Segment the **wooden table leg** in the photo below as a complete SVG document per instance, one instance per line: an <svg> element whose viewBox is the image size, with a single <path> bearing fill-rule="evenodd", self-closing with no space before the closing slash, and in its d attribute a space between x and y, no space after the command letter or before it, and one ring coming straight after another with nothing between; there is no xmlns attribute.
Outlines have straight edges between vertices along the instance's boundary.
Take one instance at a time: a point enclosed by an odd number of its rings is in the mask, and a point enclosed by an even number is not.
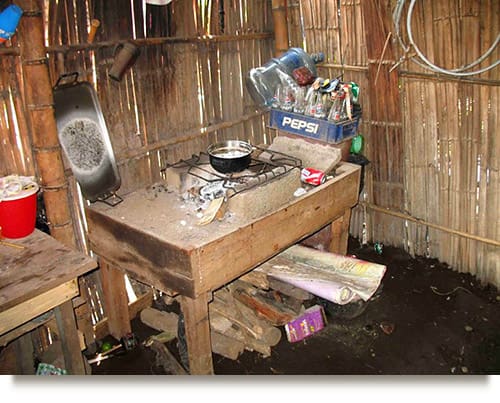
<svg viewBox="0 0 500 403"><path fill-rule="evenodd" d="M329 252L345 255L347 254L349 231L350 220L351 214L351 209L349 208L345 210L343 215L331 223L331 238L330 243L328 249Z"/></svg>
<svg viewBox="0 0 500 403"><path fill-rule="evenodd" d="M100 265L101 279L104 297L105 306L109 332L112 336L119 340L128 333L131 333L131 328L128 304L128 298L125 283L124 273L110 265L104 259L100 259Z"/></svg>
<svg viewBox="0 0 500 403"><path fill-rule="evenodd" d="M67 372L72 375L84 375L86 372L84 362L84 358L81 351L80 342L77 329L72 302L73 301L69 300L54 309L55 316L58 327L59 335L61 339L62 348Z"/></svg>
<svg viewBox="0 0 500 403"><path fill-rule="evenodd" d="M181 308L184 316L185 330L190 370L191 375L208 375L213 374L213 366L210 333L210 328L208 312L208 305L210 298L210 294L206 293L195 299L183 296L181 298Z"/></svg>
<svg viewBox="0 0 500 403"><path fill-rule="evenodd" d="M36 371L34 364L34 353L33 344L31 336L31 332L27 332L18 338L13 342L15 347L15 355L17 371L13 375L34 375Z"/></svg>

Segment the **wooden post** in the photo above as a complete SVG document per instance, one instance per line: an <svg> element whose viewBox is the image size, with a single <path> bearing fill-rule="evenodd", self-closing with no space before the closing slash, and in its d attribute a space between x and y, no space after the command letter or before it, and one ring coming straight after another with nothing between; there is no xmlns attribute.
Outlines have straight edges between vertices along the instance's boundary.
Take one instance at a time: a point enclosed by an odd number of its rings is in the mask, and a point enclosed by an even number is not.
<svg viewBox="0 0 500 403"><path fill-rule="evenodd" d="M279 56L288 50L289 46L288 28L287 21L287 9L286 0L272 0L272 12L274 25L275 39L275 56Z"/></svg>
<svg viewBox="0 0 500 403"><path fill-rule="evenodd" d="M36 371L34 364L34 352L33 343L31 337L31 333L26 333L14 341L14 344L16 348L16 362L17 370L16 374L25 375L34 375Z"/></svg>
<svg viewBox="0 0 500 403"><path fill-rule="evenodd" d="M347 254L348 245L349 229L351 212L351 208L347 208L341 217L332 222L331 227L331 236L330 243L328 249L329 252L345 255Z"/></svg>
<svg viewBox="0 0 500 403"><path fill-rule="evenodd" d="M125 284L124 273L108 264L104 259L100 259L100 266L101 279L105 303L105 308L107 316L109 333L118 340L131 331L130 316L128 306L128 298Z"/></svg>
<svg viewBox="0 0 500 403"><path fill-rule="evenodd" d="M65 176L60 144L58 140L57 129L54 113L53 95L44 43L44 30L41 0L19 0L18 4L24 11L18 30L19 36L21 62L23 67L25 88L25 101L31 127L32 146L44 200L51 235L64 244L72 248L76 246L68 195L68 184Z"/></svg>
<svg viewBox="0 0 500 403"><path fill-rule="evenodd" d="M183 296L181 298L181 307L184 317L186 339L188 352L190 372L193 375L208 375L213 374L212 347L211 348L210 328L208 306L210 294L206 293L195 299Z"/></svg>
<svg viewBox="0 0 500 403"><path fill-rule="evenodd" d="M71 301L67 301L54 309L54 311L61 339L66 368L69 374L74 375L83 375L86 373L83 355L81 352L80 345L72 303Z"/></svg>

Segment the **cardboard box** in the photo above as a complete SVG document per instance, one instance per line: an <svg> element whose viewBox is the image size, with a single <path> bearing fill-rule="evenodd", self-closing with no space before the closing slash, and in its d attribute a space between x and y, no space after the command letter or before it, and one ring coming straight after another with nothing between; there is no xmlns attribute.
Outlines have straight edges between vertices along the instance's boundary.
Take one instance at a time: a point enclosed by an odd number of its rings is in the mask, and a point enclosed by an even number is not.
<svg viewBox="0 0 500 403"><path fill-rule="evenodd" d="M325 327L325 317L323 307L319 305L316 305L305 310L303 314L285 325L285 329L288 341L293 343L300 341L316 333Z"/></svg>

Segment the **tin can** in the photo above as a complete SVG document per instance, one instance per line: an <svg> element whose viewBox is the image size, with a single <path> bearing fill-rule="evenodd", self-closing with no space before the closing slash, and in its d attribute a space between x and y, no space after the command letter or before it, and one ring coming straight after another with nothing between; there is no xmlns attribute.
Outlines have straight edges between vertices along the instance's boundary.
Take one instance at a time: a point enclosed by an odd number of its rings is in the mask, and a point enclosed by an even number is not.
<svg viewBox="0 0 500 403"><path fill-rule="evenodd" d="M301 171L301 181L312 185L316 186L320 185L324 183L326 179L326 175L323 171L312 168L303 168Z"/></svg>

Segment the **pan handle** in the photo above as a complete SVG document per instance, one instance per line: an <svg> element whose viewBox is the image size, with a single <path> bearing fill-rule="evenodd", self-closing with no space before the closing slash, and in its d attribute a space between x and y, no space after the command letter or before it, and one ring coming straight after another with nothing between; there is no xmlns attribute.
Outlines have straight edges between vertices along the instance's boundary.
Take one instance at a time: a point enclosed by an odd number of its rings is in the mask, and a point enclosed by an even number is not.
<svg viewBox="0 0 500 403"><path fill-rule="evenodd" d="M67 78L72 77L73 77L73 81L69 81L63 84L64 86L68 85L72 85L76 83L78 78L79 73L77 72L74 72L70 73L62 74L58 79L54 87L54 89L56 89L61 86L63 86L59 83Z"/></svg>

